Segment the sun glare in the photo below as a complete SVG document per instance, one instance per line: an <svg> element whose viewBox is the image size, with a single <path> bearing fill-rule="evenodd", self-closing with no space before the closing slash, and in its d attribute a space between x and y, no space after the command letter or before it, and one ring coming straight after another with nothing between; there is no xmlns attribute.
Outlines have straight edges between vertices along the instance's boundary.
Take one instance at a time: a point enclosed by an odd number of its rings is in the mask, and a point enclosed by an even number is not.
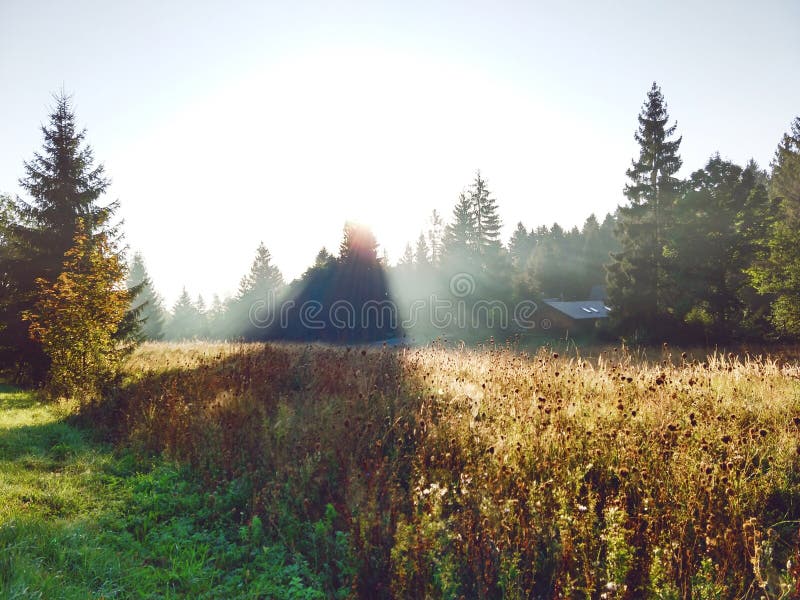
<svg viewBox="0 0 800 600"><path fill-rule="evenodd" d="M300 275L322 245L333 251L338 245L344 221L350 219L368 225L392 260L400 258L406 243L426 228L432 208L446 216L464 185L479 167L489 175L492 191L510 207L506 230L524 216L526 199L514 196L511 190L524 188L533 164L547 164L549 154L566 152L567 132L580 126L531 95L524 96L480 69L385 51L342 50L338 52L300 54L271 62L202 98L145 131L113 161L115 185L126 190L127 201L151 208L126 214L131 244L154 256L181 258L172 248L197 247L196 240L224 236L229 244L224 262L214 255L213 243L194 251L201 255L183 265L203 265L202 272L182 269L187 282L202 282L202 293L235 291L237 273L246 266L258 241L266 240L275 260L289 279ZM161 259L153 262L153 276L172 299L186 282L173 280L174 266ZM145 216L153 212L163 216L157 222ZM474 126L477 114L482 115L482 126Z"/></svg>

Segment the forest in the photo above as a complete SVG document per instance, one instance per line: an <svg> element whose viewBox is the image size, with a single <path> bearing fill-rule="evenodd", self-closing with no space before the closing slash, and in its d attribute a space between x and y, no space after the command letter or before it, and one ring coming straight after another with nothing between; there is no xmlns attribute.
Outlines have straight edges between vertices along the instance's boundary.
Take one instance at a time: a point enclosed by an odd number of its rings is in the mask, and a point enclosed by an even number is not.
<svg viewBox="0 0 800 600"><path fill-rule="evenodd" d="M798 356L800 325L800 115L790 122L769 165L735 164L715 154L682 179L681 137L660 87L653 82L631 127L639 149L626 172L625 199L613 214L587 216L580 228L519 222L509 240L502 239L501 205L482 171L455 194L452 215L430 214L426 230L411 233L403 256L391 263L369 228L347 222L335 253L323 247L302 276L288 283L270 255L268 239L258 246L234 296L207 301L184 290L173 306L166 307L140 253L127 248L118 202L105 199L110 179L94 155L67 94L57 94L37 152L23 164L20 185L28 197L2 196L0 226L0 598L660 598L800 598L800 406ZM583 324L550 322L559 306L582 306Z"/></svg>
<svg viewBox="0 0 800 600"><path fill-rule="evenodd" d="M401 258L391 265L368 228L347 223L337 253L321 248L314 262L299 279L286 283L264 242L260 244L235 296L207 302L184 291L172 307L166 308L140 254L125 257L114 219L115 204L99 203L108 182L79 131L67 97L59 97L45 134L44 152L26 163L22 184L32 201L4 196L2 229L3 315L2 346L7 366L16 356L18 372L39 372L45 357L29 335L36 300L61 273L65 253L87 254L89 247L78 248L83 235L90 246L96 240L106 261L117 262L109 276L125 272L125 291L130 297L124 326L112 335L130 340L232 340L375 341L398 338L420 342L446 337L469 342L560 334L523 326L510 314L525 301L534 311L543 299L578 301L588 299L592 288L601 290L610 318L581 333L604 340L623 339L632 343L693 343L766 342L795 339L799 332L800 260L798 252L800 118L796 118L778 145L768 170L753 162L740 166L713 154L686 179L679 179L681 136L670 120L664 96L655 82L646 97L634 136L641 149L626 172L625 201L614 214L588 216L580 229L518 223L509 241L501 240L501 208L480 171L458 196L449 220L432 211L427 229L410 242ZM483 301L505 308L512 317L495 323L484 315L473 323L433 321L431 297L453 308L457 301L468 313ZM365 305L374 304L383 316L335 327L331 310L343 302L361 318ZM466 295L453 289L460 277L468 288ZM124 292L117 282L109 283L115 292ZM317 317L308 319L310 304Z"/></svg>

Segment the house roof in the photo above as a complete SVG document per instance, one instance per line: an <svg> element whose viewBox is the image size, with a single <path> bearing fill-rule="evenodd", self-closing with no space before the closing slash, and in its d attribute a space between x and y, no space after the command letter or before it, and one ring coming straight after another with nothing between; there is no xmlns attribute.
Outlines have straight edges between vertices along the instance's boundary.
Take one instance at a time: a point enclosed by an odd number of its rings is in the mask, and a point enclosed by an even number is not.
<svg viewBox="0 0 800 600"><path fill-rule="evenodd" d="M610 309L603 301L597 300L571 301L567 302L550 300L544 300L545 304L571 318L577 320L607 318L609 317Z"/></svg>

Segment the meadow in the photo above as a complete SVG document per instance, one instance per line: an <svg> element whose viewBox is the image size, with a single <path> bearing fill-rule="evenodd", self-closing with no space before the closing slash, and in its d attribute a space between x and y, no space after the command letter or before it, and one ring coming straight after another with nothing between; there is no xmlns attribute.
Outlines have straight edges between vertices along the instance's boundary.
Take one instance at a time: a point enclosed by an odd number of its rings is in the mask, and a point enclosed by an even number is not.
<svg viewBox="0 0 800 600"><path fill-rule="evenodd" d="M127 360L123 380L96 403L79 407L41 401L31 394L6 390L0 414L0 546L0 597L45 597L466 598L792 598L800 596L800 376L796 350L776 354L683 352L666 347L640 352L608 347L583 355L577 348L526 352L512 346L400 348L200 343L143 345Z"/></svg>

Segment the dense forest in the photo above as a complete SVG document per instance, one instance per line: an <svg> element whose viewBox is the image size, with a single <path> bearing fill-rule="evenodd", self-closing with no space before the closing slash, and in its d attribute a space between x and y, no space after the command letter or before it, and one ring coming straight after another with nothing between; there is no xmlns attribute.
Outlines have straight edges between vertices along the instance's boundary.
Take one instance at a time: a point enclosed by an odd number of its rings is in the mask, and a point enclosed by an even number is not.
<svg viewBox="0 0 800 600"><path fill-rule="evenodd" d="M580 229L519 223L509 240L501 240L501 208L480 171L457 197L449 220L433 210L427 230L412 238L399 262L390 265L371 231L348 223L337 254L321 248L316 260L297 280L287 283L262 242L234 297L207 301L184 290L174 305L166 308L140 254L125 256L123 234L115 220L116 203L102 202L109 183L101 165L97 165L66 95L58 96L48 124L42 127L44 148L25 164L20 184L30 198L3 196L0 214L0 361L21 380L41 380L49 368L62 370L61 379L89 378L72 384L93 387L95 374L111 369L117 355L141 340L229 339L361 342L402 339L421 343L439 337L475 342L492 336L501 340L533 331L518 319L520 306L534 313L545 299L584 300L599 289L610 316L588 333L638 342L716 342L789 339L800 334L800 132L800 117L793 119L767 170L754 162L739 166L714 153L686 179L679 178L681 137L671 120L662 90L655 83L647 93L634 136L640 148L626 173L625 200L614 214L588 216ZM443 305L449 312L444 320L438 310Z"/></svg>
<svg viewBox="0 0 800 600"><path fill-rule="evenodd" d="M641 150L627 171L626 202L613 214L588 217L581 228L565 229L558 224L529 227L520 222L505 245L500 237L502 215L481 172L460 195L447 222L435 209L428 219L429 227L407 245L404 253L394 266L378 255L378 242L367 232L347 224L338 256L321 249L315 263L299 279L286 285L263 243L258 249L249 273L243 277L237 296L223 300L215 297L210 307L184 293L169 312L161 304L139 256L134 257L129 284L145 286L141 306L153 325L146 331L149 339L230 338L241 336L250 339L380 339L400 333L421 341L444 335L472 341L494 335L502 339L525 328L511 325L490 327L486 319L464 326L435 324L429 300L478 302L488 300L512 307L531 299L583 300L598 286L602 286L612 319L596 328L598 334L641 342L672 340L709 343L736 340L771 340L791 338L799 333L800 255L795 240L800 210L800 119L795 119L779 146L768 171L751 161L742 167L714 154L686 179L679 179L681 139L667 112L667 104L659 87L654 83L640 112L635 138ZM357 305L389 298L398 314L389 328L367 323L357 332L332 327L328 321L319 329L304 328L296 315L278 326L264 327L249 316L252 308L267 298L295 300L297 306L316 300L324 310L340 299ZM454 277L468 275L469 299L453 292ZM415 301L426 317L410 319ZM261 324L278 322L277 314L263 319Z"/></svg>

